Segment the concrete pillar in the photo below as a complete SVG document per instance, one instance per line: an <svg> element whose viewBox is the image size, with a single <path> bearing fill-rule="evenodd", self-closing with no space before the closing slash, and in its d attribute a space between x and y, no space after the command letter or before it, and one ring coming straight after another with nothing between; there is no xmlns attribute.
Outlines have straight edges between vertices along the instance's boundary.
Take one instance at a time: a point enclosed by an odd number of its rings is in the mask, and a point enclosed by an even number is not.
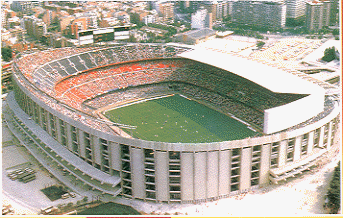
<svg viewBox="0 0 343 218"><path fill-rule="evenodd" d="M79 155L84 158L86 157L85 153L86 145L85 147L84 132L82 130L78 129L78 135L79 151Z"/></svg>
<svg viewBox="0 0 343 218"><path fill-rule="evenodd" d="M287 158L287 147L288 141L286 140L284 140L280 142L279 149L278 168L279 167L284 166L286 164Z"/></svg>
<svg viewBox="0 0 343 218"><path fill-rule="evenodd" d="M249 148L246 148L242 149L240 169L240 191L244 191L250 188L251 186L251 170L252 154L250 146Z"/></svg>
<svg viewBox="0 0 343 218"><path fill-rule="evenodd" d="M92 163L95 163L94 150L95 150L94 145L94 137L96 136L90 135L89 139L90 141L91 155Z"/></svg>
<svg viewBox="0 0 343 218"><path fill-rule="evenodd" d="M302 147L301 145L302 135L301 136L297 136L295 139L294 152L293 161L297 161L296 160L300 159L301 155L301 151Z"/></svg>
<svg viewBox="0 0 343 218"><path fill-rule="evenodd" d="M168 164L169 161L168 152L159 151L155 151L155 172L156 196L156 200L161 201L168 201L169 199L169 182L168 173L169 167L168 169L169 163Z"/></svg>
<svg viewBox="0 0 343 218"><path fill-rule="evenodd" d="M195 200L206 199L207 187L207 171L206 160L207 156L206 152L196 152L194 155L194 190Z"/></svg>
<svg viewBox="0 0 343 218"><path fill-rule="evenodd" d="M56 118L56 124L55 122L56 126L56 129L57 141L62 144L62 136L61 132L60 119L58 118Z"/></svg>
<svg viewBox="0 0 343 218"><path fill-rule="evenodd" d="M132 147L131 151L131 155L132 159L131 160L131 171L132 179L133 197L136 198L145 199L145 190L144 161L144 156L143 149L137 148Z"/></svg>
<svg viewBox="0 0 343 218"><path fill-rule="evenodd" d="M321 149L324 145L323 144L324 138L324 134L325 126L322 126L320 129L320 134L319 132L320 136L318 145Z"/></svg>
<svg viewBox="0 0 343 218"><path fill-rule="evenodd" d="M219 161L218 156L219 158L218 151L213 151L211 152L207 152L207 198L210 198L218 196L218 186L219 180L218 182L219 168Z"/></svg>
<svg viewBox="0 0 343 218"><path fill-rule="evenodd" d="M99 138L97 136L93 136L93 144L92 142L93 146L92 152L93 156L93 159L94 163L101 165L101 151Z"/></svg>
<svg viewBox="0 0 343 218"><path fill-rule="evenodd" d="M67 138L67 146L68 150L72 151L72 134L71 125L67 123L65 123Z"/></svg>
<svg viewBox="0 0 343 218"><path fill-rule="evenodd" d="M311 153L313 149L314 145L314 131L310 131L312 132L309 132L308 141L307 154Z"/></svg>
<svg viewBox="0 0 343 218"><path fill-rule="evenodd" d="M40 119L39 117L40 121L40 125L39 123L40 127L44 128L43 127L43 119L47 120L46 119L46 113L44 115L43 112L46 112L43 108L40 108L39 113Z"/></svg>
<svg viewBox="0 0 343 218"><path fill-rule="evenodd" d="M231 167L231 151L229 150L219 151L219 184L218 188L219 190L219 195L226 195L230 193L230 187Z"/></svg>
<svg viewBox="0 0 343 218"><path fill-rule="evenodd" d="M46 117L47 123L46 121L47 131L46 131L51 137L52 135L51 131L50 118L50 114L47 110L46 112Z"/></svg>
<svg viewBox="0 0 343 218"><path fill-rule="evenodd" d="M333 125L333 121L330 121L329 126L328 134L327 139L327 144L326 149L330 149L331 145L332 130Z"/></svg>
<svg viewBox="0 0 343 218"><path fill-rule="evenodd" d="M192 153L181 153L181 199L184 201L190 200L194 200L194 184L193 186L194 173L193 168L194 170L194 154Z"/></svg>
<svg viewBox="0 0 343 218"><path fill-rule="evenodd" d="M34 118L37 124L39 125L40 123L40 107L36 102L34 105ZM37 113L37 117L36 119L36 115Z"/></svg>
<svg viewBox="0 0 343 218"><path fill-rule="evenodd" d="M121 170L121 152L120 145L118 143L110 142L109 148L110 152L110 165L112 169L119 171Z"/></svg>
<svg viewBox="0 0 343 218"><path fill-rule="evenodd" d="M270 162L271 148L271 144L263 144L261 150L261 154L260 171L260 179L259 183L260 185L265 184L269 182L269 176Z"/></svg>

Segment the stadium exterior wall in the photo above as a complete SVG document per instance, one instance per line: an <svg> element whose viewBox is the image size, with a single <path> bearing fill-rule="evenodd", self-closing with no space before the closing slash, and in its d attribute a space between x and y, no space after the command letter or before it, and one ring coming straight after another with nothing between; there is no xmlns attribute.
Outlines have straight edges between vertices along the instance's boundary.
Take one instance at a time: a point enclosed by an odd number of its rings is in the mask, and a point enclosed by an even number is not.
<svg viewBox="0 0 343 218"><path fill-rule="evenodd" d="M14 77L16 83L15 94L16 101L9 101L9 105L21 122L26 123L25 117L16 112L22 109L26 114L36 121L36 125L41 127L45 126L46 130L27 126L36 137L42 136L42 132L50 134L44 140L49 142L42 147L51 148L55 153L55 157L51 155L52 161L60 162L66 156L71 156L77 160L85 163L83 175L72 172L88 185L105 193L116 196L120 193L124 197L164 202L198 202L217 199L243 192L266 185L271 181L276 183L304 170L314 164L315 160L330 149L338 124L339 107L336 102L332 112L314 123L301 128L265 136L240 140L212 143L189 144L157 142L126 138L102 132L91 128L71 118L48 106L29 91ZM120 189L116 183L110 183L111 179L102 182L98 175L104 172L114 180L120 178ZM62 130L66 128L67 143L62 141L64 134ZM58 146L64 151L59 153ZM66 167L68 171L74 170ZM73 166L76 170L79 166ZM94 178L89 181L88 177ZM54 131L56 136L52 137Z"/></svg>

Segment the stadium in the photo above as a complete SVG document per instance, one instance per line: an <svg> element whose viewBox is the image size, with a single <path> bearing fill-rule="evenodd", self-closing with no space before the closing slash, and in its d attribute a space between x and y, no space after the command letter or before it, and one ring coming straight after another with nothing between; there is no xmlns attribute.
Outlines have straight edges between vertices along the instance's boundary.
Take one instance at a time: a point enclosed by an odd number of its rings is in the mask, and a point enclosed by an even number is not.
<svg viewBox="0 0 343 218"><path fill-rule="evenodd" d="M51 49L17 57L13 64L15 89L7 97L4 115L8 126L32 155L58 179L64 171L91 189L99 191L105 195L161 202L195 203L223 198L283 181L307 171L332 149L334 135L339 127L340 106L337 96L332 95L332 86L320 81L312 82L278 68L219 51L182 46L177 44L118 44L107 47L88 47Z"/></svg>

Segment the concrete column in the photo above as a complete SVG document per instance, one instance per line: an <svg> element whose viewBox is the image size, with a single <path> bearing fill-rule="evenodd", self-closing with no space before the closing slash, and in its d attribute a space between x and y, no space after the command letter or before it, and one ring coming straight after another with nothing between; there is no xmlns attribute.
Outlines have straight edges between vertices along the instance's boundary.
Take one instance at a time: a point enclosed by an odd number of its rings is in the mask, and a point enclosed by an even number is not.
<svg viewBox="0 0 343 218"><path fill-rule="evenodd" d="M330 121L329 125L328 136L327 141L327 145L326 149L330 149L331 145L332 130L333 125L333 121Z"/></svg>
<svg viewBox="0 0 343 218"><path fill-rule="evenodd" d="M295 138L294 153L293 161L295 161L299 159L300 159L301 155L301 148L302 150L301 142L302 136L298 136Z"/></svg>
<svg viewBox="0 0 343 218"><path fill-rule="evenodd" d="M218 164L219 166L218 160L219 154L218 156L218 151L213 151L211 152L207 152L207 198L210 198L218 196L218 182L219 184L218 177L219 172Z"/></svg>
<svg viewBox="0 0 343 218"><path fill-rule="evenodd" d="M325 128L323 125L320 129L320 134L319 132L320 136L318 145L321 149L324 145L323 146L324 136L324 132Z"/></svg>
<svg viewBox="0 0 343 218"><path fill-rule="evenodd" d="M39 105L35 103L34 106L34 111L35 109L34 114L34 118L37 124L39 125L40 123L40 106L37 106ZM38 116L38 118L36 118L36 113Z"/></svg>
<svg viewBox="0 0 343 218"><path fill-rule="evenodd" d="M190 200L194 200L194 186L193 184L194 174L193 170L194 166L194 159L193 161L194 154L192 153L181 153L181 199L184 201Z"/></svg>
<svg viewBox="0 0 343 218"><path fill-rule="evenodd" d="M82 130L78 129L78 135L79 151L79 155L84 158L86 157L85 153L86 145L85 147L84 132Z"/></svg>
<svg viewBox="0 0 343 218"><path fill-rule="evenodd" d="M51 125L50 118L50 114L47 110L46 113L47 123L46 121L47 128L47 132L51 137L52 135Z"/></svg>
<svg viewBox="0 0 343 218"><path fill-rule="evenodd" d="M263 146L262 144L261 153L260 170L260 178L259 183L260 185L267 184L269 181L269 176L270 162L271 148L271 144L264 144Z"/></svg>
<svg viewBox="0 0 343 218"><path fill-rule="evenodd" d="M231 152L230 150L226 150L224 151L220 151L219 154L219 187L218 185L219 191L219 195L226 195L230 193L230 187L231 167Z"/></svg>
<svg viewBox="0 0 343 218"><path fill-rule="evenodd" d="M93 136L92 141L93 139L93 147L92 152L94 163L101 165L101 151L99 139L97 136Z"/></svg>
<svg viewBox="0 0 343 218"><path fill-rule="evenodd" d="M71 133L72 135L71 126L71 125L67 123L65 123L67 138L67 144L68 150L72 151L72 138Z"/></svg>
<svg viewBox="0 0 343 218"><path fill-rule="evenodd" d="M284 140L280 142L279 149L278 168L279 167L284 166L286 162L287 158L287 144L288 144L287 140Z"/></svg>
<svg viewBox="0 0 343 218"><path fill-rule="evenodd" d="M49 112L45 110L44 109L44 114L42 114L42 117L44 117L45 123L47 130L48 134L49 132L49 121L48 114ZM43 119L42 121L42 129L43 127Z"/></svg>
<svg viewBox="0 0 343 218"><path fill-rule="evenodd" d="M59 143L62 143L62 137L61 132L60 119L56 117L56 123L55 121L56 126L56 130L57 140Z"/></svg>
<svg viewBox="0 0 343 218"><path fill-rule="evenodd" d="M143 149L137 148L132 147L131 152L131 171L132 179L133 197L136 198L145 199L145 185L144 166L144 156Z"/></svg>
<svg viewBox="0 0 343 218"><path fill-rule="evenodd" d="M241 168L240 173L240 191L245 191L245 190L250 188L251 186L251 171L252 153L250 146L249 148L246 148L242 149L241 159L241 163L240 168Z"/></svg>
<svg viewBox="0 0 343 218"><path fill-rule="evenodd" d="M90 159L92 159L92 163L95 163L94 150L95 149L94 146L94 139L92 139L96 136L90 135L89 140L90 140L91 154L92 158Z"/></svg>
<svg viewBox="0 0 343 218"><path fill-rule="evenodd" d="M121 170L121 151L119 143L109 142L110 143L109 147L110 153L110 164L112 169L119 171Z"/></svg>
<svg viewBox="0 0 343 218"><path fill-rule="evenodd" d="M194 154L194 190L195 200L206 199L207 187L207 177L206 160L207 156L206 152L198 152Z"/></svg>
<svg viewBox="0 0 343 218"><path fill-rule="evenodd" d="M313 149L314 145L314 131L310 131L312 132L309 132L308 141L307 154L311 153Z"/></svg>
<svg viewBox="0 0 343 218"><path fill-rule="evenodd" d="M39 121L38 125L43 128L43 120L42 119L43 115L42 111L44 111L44 108L43 110L40 106L39 108L39 112L38 117L39 115Z"/></svg>
<svg viewBox="0 0 343 218"><path fill-rule="evenodd" d="M166 152L160 151L156 151L155 154L155 174L156 194L156 200L161 201L168 201L169 199L169 180L168 176L169 170L169 160L168 153Z"/></svg>

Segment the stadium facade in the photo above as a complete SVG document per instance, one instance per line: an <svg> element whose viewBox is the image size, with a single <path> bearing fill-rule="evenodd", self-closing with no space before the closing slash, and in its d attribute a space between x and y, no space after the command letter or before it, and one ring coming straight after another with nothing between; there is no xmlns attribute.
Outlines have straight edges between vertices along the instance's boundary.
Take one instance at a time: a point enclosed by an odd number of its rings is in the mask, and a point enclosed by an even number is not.
<svg viewBox="0 0 343 218"><path fill-rule="evenodd" d="M292 76L294 83L304 87L294 86L284 80L280 81L269 72L279 69L264 68L263 64L255 66L255 74L244 74L244 66L251 63L231 56L232 66L228 60L224 65L201 58L201 52L176 45L129 44L110 47L66 48L38 52L18 58L13 62L15 90L8 95L4 112L5 120L12 131L38 161L43 158L50 162L48 169L52 167L68 173L88 187L108 195L170 203L173 202L192 203L223 198L285 180L307 170L329 151L339 124L340 109L337 101L330 96L326 96L323 88ZM181 92L187 96L205 101L242 121L261 132L263 136L231 141L208 143L173 143L144 140L130 137L123 129L134 128L129 125L114 123L98 115L98 110L109 106L148 97L167 94L173 92ZM265 72L264 76L270 76L268 84L261 79L259 67ZM297 107L301 116L295 115ZM224 55L212 52L211 55Z"/></svg>

